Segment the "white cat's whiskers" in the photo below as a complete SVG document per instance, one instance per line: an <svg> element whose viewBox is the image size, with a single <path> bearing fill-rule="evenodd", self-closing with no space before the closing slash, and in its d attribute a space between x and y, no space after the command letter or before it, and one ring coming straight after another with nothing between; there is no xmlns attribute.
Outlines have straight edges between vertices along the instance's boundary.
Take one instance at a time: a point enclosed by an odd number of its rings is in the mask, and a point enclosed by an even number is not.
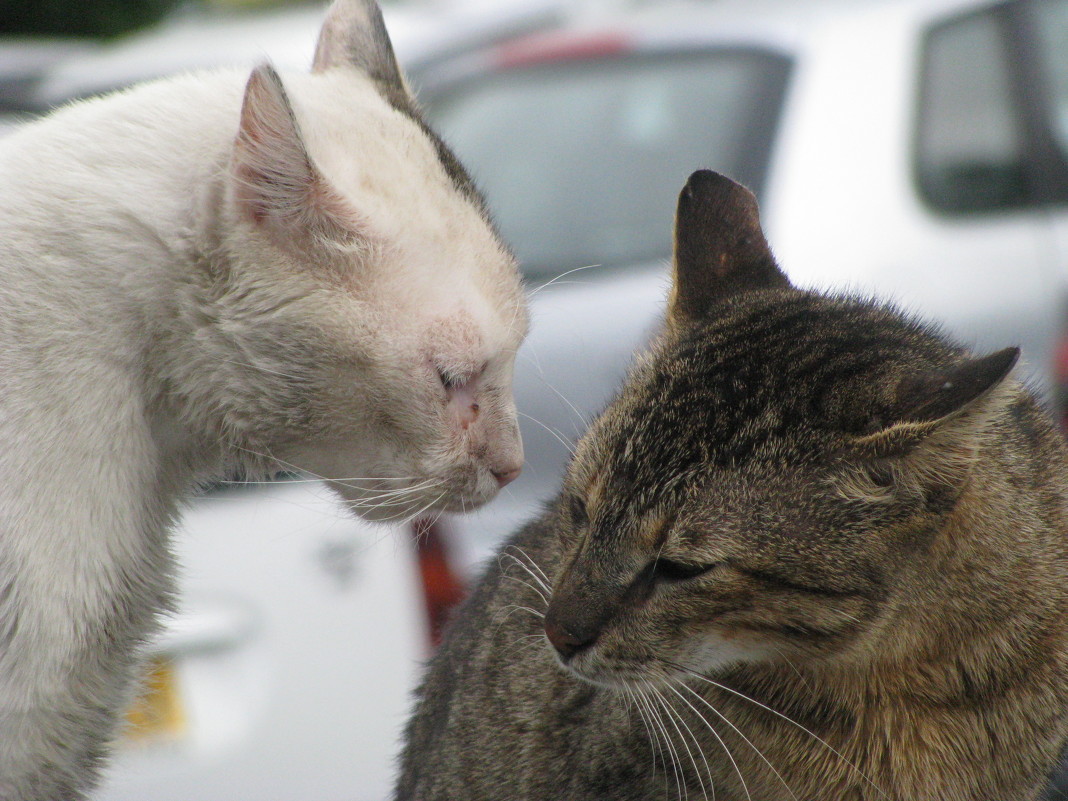
<svg viewBox="0 0 1068 801"><path fill-rule="evenodd" d="M658 700L668 717L669 722L678 734L693 767L704 798L708 801L708 796L701 773L683 731L679 727L680 723L685 730L704 763L706 772L709 778L709 783L713 784L712 775L703 751L698 740L678 711L660 691L657 687L650 685L649 687L653 694Z"/></svg>
<svg viewBox="0 0 1068 801"><path fill-rule="evenodd" d="M706 677L682 665L664 660L665 664L688 675L693 678L707 683L723 691L745 700L785 721L796 727L822 745L851 768L866 782L883 797L889 799L889 795L851 761L839 751L806 727L779 711L741 692Z"/></svg>
<svg viewBox="0 0 1068 801"><path fill-rule="evenodd" d="M558 440L567 450L570 454L574 455L574 445L567 440L562 434L546 424L530 415L522 412L517 412L518 416L526 418L540 426Z"/></svg>
<svg viewBox="0 0 1068 801"><path fill-rule="evenodd" d="M246 485L273 485L281 483L287 484L320 483L328 481L340 483L363 481L368 482L393 481L414 481L419 477L354 477L335 479L328 479L310 474L309 478L285 478L261 480L245 479L224 479L215 483L237 486Z"/></svg>
<svg viewBox="0 0 1068 801"><path fill-rule="evenodd" d="M705 788L705 783L701 776L701 769L697 767L697 762L687 743L687 737L679 731L679 723L686 729L686 732L705 765L705 771L708 776L708 783L712 785L712 774L700 742L689 725L674 706L658 690L657 693L668 717L677 732L693 767L693 771L697 777L697 784L701 784L701 795L708 801L708 792Z"/></svg>
<svg viewBox="0 0 1068 801"><path fill-rule="evenodd" d="M734 724L730 720L692 688L685 684L681 684L682 689L690 693L700 702L706 706L718 717L722 720L744 740L757 755L769 768L784 786L791 797L797 801L797 797L780 773L755 744ZM667 687L682 699L709 728L713 728L710 723L700 711L681 694L676 686L672 684Z"/></svg>
<svg viewBox="0 0 1068 801"><path fill-rule="evenodd" d="M358 500L346 499L342 502L347 508L355 510L378 510L399 508L400 510L396 516L391 516L383 519L398 519L407 515L409 511L422 502L425 497L427 488L432 492L436 485L431 484L426 487L407 493L383 493L366 497ZM415 517L418 513L411 515Z"/></svg>
<svg viewBox="0 0 1068 801"><path fill-rule="evenodd" d="M590 427L592 421L588 418L578 409L574 403L570 400L555 387L547 382L543 382L543 385L551 391L565 403L575 415L581 427L581 430L584 431Z"/></svg>
<svg viewBox="0 0 1068 801"><path fill-rule="evenodd" d="M376 522L393 522L397 523L410 522L420 518L428 510L434 506L449 492L446 488L431 500L424 503L423 499L442 483L433 481L426 486L407 492L388 493L384 492L378 496L359 500L345 500L344 504L348 509L366 511L399 508L396 513L376 518Z"/></svg>
<svg viewBox="0 0 1068 801"><path fill-rule="evenodd" d="M349 500L349 504L358 505L375 504L380 501L388 502L394 500L408 500L412 497L422 495L441 486L442 482L436 479L427 479L416 484L393 489L387 488L383 489L365 490L351 484L345 484L350 488L359 490L364 496L359 499Z"/></svg>
<svg viewBox="0 0 1068 801"><path fill-rule="evenodd" d="M290 379L299 382L306 380L297 375L271 369L267 367L233 359L221 359L222 363L226 363L244 367L266 373Z"/></svg>
<svg viewBox="0 0 1068 801"><path fill-rule="evenodd" d="M604 265L598 264L592 264L570 269L556 276L544 283L527 291L527 299L529 300L542 291L551 286L558 283L564 278L575 273L591 269L602 267ZM575 283L573 282L563 282L566 283Z"/></svg>
<svg viewBox="0 0 1068 801"><path fill-rule="evenodd" d="M411 521L419 518L426 512L440 502L448 493L448 489L444 489L434 498L428 502L422 505L416 512L404 511L396 515L388 516L381 519L384 521ZM415 500L412 505L419 502Z"/></svg>
<svg viewBox="0 0 1068 801"><path fill-rule="evenodd" d="M441 480L421 478L416 476L390 476L346 477L334 478L319 474L302 466L287 461L270 453L263 453L237 445L237 449L256 457L274 463L281 469L304 474L311 477L306 479L286 479L287 482L319 482L332 483L363 491L363 487L358 486L354 482L376 483L394 481L418 481L425 484L425 488L432 486L433 482ZM241 480L227 483L244 484L270 484L274 481L249 481Z"/></svg>

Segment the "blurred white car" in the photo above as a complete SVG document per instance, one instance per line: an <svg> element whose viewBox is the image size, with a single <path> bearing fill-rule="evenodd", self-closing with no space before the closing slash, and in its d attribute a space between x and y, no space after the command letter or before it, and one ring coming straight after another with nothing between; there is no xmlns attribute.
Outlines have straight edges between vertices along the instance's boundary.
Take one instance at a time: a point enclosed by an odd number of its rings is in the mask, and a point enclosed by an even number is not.
<svg viewBox="0 0 1068 801"><path fill-rule="evenodd" d="M151 29L124 38L85 57L71 58L51 70L35 96L42 110L76 98L89 97L151 79L197 69L230 66L253 66L269 58L278 68L305 69L310 65L326 2L298 4L266 11L253 8L222 9L190 5ZM405 64L436 60L477 46L531 32L556 23L564 16L567 0L442 0L387 3L381 4L397 57Z"/></svg>
<svg viewBox="0 0 1068 801"><path fill-rule="evenodd" d="M547 284L533 295L533 328L517 368L517 397L527 454L526 473L487 509L454 524L467 532L473 561L485 554L500 537L555 492L569 443L613 391L632 352L657 324L664 301L675 200L688 175L698 167L714 168L752 187L760 199L767 236L787 275L799 286L858 291L890 299L935 321L980 351L1022 345L1025 374L1047 401L1054 402L1068 265L1068 0L719 0L712 2L665 2L596 22L588 21L461 55L415 77L432 123L468 166L533 283Z"/></svg>
<svg viewBox="0 0 1068 801"><path fill-rule="evenodd" d="M664 301L675 197L691 170L709 166L751 185L761 198L768 238L796 284L872 291L940 321L981 350L1021 343L1035 387L1052 400L1068 253L1068 0L728 0L650 3L637 11L604 13L571 25L548 0L532 17L541 34L498 42L517 20L473 31L470 19L453 29L409 6L386 7L387 23L434 123L471 169L525 266L532 288L533 330L517 364L517 392L528 461L523 476L476 516L452 520L468 569L555 491L569 445L614 391L633 352L654 330ZM380 798L387 796L394 742L420 655L426 654L424 597L450 598L457 590L435 540L424 550L423 575L443 581L420 584L402 533L374 529L344 518L316 483L222 488L196 500L176 541L184 567L182 611L156 649L154 685L134 717L141 733L128 736L101 799ZM177 69L263 59L300 67L309 61L321 11L298 8L212 26L192 18L54 71L41 90L45 104L91 94Z"/></svg>
<svg viewBox="0 0 1068 801"><path fill-rule="evenodd" d="M86 54L95 46L90 41L72 37L21 36L0 36L0 136L36 113L40 80L58 63Z"/></svg>

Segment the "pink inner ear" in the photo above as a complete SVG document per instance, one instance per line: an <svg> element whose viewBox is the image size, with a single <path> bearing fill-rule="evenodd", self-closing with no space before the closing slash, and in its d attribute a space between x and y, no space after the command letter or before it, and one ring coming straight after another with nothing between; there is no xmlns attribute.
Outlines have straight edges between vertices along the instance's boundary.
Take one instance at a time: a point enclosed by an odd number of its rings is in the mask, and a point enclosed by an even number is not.
<svg viewBox="0 0 1068 801"><path fill-rule="evenodd" d="M294 113L281 80L271 67L263 66L253 72L247 85L234 152L233 174L236 185L236 199L243 212L256 224L272 223L286 242L307 234L345 242L366 238L365 226L359 216L318 170L308 154Z"/></svg>

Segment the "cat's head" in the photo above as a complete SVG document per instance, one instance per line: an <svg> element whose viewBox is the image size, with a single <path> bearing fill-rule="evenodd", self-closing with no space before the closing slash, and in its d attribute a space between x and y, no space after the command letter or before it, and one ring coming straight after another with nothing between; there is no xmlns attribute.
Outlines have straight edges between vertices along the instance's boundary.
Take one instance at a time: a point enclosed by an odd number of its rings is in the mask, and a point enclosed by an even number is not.
<svg viewBox="0 0 1068 801"><path fill-rule="evenodd" d="M522 452L512 394L513 359L527 329L525 300L513 255L501 241L470 178L440 139L425 125L398 66L374 0L336 0L321 33L311 74L280 77L270 65L257 68L248 80L230 162L222 215L229 221L220 245L227 268L215 281L212 325L225 350L217 369L228 377L225 427L236 443L328 478L363 517L398 520L422 512L471 509L487 501L521 470Z"/></svg>
<svg viewBox="0 0 1068 801"><path fill-rule="evenodd" d="M895 593L959 498L991 418L1015 390L1005 378L1019 354L1014 348L976 359L886 307L851 298L830 298L792 288L774 262L760 228L755 199L748 191L713 172L693 174L678 202L674 283L666 332L634 369L623 391L580 442L554 514L563 552L544 626L561 662L586 680L611 685L714 671L734 664L773 659L847 660L875 641L893 613Z"/></svg>

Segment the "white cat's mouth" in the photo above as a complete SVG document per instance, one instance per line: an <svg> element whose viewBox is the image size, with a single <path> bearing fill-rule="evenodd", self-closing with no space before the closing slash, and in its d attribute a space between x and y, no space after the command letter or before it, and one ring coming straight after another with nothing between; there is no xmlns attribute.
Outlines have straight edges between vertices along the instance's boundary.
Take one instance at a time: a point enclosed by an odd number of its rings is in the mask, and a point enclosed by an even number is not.
<svg viewBox="0 0 1068 801"><path fill-rule="evenodd" d="M480 507L495 497L499 488L496 481L489 477L476 476L464 482L437 477L378 478L358 483L340 480L329 481L350 511L363 519L375 522L390 522L401 523L445 512L468 512Z"/></svg>

